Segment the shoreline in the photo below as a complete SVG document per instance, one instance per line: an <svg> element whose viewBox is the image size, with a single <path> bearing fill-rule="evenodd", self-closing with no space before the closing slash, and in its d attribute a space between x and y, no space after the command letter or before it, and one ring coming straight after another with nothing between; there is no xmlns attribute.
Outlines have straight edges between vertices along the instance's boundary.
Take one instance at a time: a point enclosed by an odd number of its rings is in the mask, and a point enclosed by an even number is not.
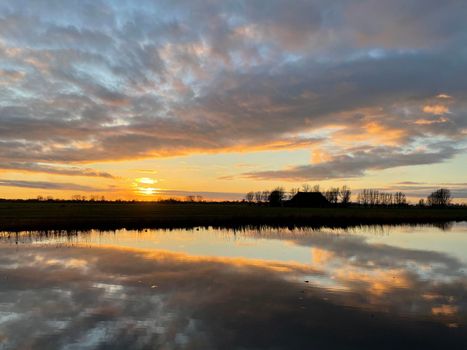
<svg viewBox="0 0 467 350"><path fill-rule="evenodd" d="M178 203L174 204L138 202L134 203L102 202L0 202L0 231L9 232L51 230L97 230L174 228L213 227L238 228L246 226L309 227L346 227L362 225L370 225L433 224L441 226L450 222L467 221L467 208L421 208L415 207L393 208L369 208L359 207L337 208L298 208L257 206L245 204L205 203Z"/></svg>

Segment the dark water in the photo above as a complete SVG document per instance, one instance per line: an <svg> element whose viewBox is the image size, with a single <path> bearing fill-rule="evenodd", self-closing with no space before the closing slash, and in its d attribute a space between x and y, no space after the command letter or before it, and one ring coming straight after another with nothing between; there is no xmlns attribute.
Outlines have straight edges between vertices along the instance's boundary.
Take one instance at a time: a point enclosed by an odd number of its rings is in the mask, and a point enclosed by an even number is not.
<svg viewBox="0 0 467 350"><path fill-rule="evenodd" d="M368 227L345 230L275 229L230 231L226 230L123 231L109 232L0 234L0 349L467 349L467 223L453 225L444 230L434 227Z"/></svg>

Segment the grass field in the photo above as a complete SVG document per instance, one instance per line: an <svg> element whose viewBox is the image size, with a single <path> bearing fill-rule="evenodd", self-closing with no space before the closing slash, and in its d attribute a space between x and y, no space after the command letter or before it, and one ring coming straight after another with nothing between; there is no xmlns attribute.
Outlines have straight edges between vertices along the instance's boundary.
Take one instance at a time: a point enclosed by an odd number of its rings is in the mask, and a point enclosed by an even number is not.
<svg viewBox="0 0 467 350"><path fill-rule="evenodd" d="M0 202L0 231L43 230L66 229L70 230L87 229L111 229L126 228L130 229L191 227L196 226L217 226L234 227L248 225L297 226L346 226L364 224L413 224L436 223L467 220L467 210L463 208L433 209L427 208L305 208L277 208L240 204L200 203L178 203L174 204L158 203L77 202Z"/></svg>

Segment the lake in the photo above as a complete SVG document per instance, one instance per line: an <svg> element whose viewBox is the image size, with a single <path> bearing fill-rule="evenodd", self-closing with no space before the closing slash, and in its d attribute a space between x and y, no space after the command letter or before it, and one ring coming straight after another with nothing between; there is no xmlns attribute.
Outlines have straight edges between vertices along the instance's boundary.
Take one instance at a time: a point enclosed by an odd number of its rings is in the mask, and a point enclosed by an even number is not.
<svg viewBox="0 0 467 350"><path fill-rule="evenodd" d="M170 230L58 232L40 232L0 233L0 349L467 349L467 222L440 226L364 226L345 229L269 228L248 228L237 230L196 228L191 230Z"/></svg>

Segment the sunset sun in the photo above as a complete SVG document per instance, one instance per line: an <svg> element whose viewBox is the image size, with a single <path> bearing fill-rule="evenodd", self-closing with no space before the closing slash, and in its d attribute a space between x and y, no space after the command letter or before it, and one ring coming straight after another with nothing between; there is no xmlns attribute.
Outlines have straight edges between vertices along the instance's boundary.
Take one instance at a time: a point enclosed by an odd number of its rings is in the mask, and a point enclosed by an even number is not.
<svg viewBox="0 0 467 350"><path fill-rule="evenodd" d="M136 194L144 197L157 195L159 189L154 187L154 185L158 183L158 180L153 178L147 177L139 177L141 178L136 178L133 183L133 187L135 191Z"/></svg>

